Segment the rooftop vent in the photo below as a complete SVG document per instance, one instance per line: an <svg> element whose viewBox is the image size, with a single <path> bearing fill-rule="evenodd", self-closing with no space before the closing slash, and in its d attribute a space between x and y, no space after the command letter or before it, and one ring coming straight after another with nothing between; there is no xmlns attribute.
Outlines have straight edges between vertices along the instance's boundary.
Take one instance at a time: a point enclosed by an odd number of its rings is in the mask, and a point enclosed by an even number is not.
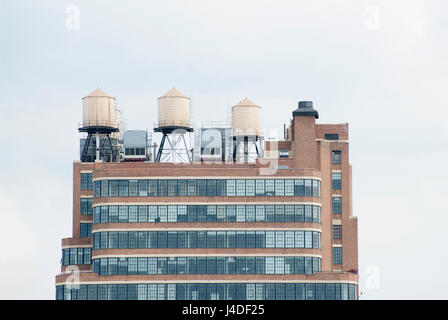
<svg viewBox="0 0 448 320"><path fill-rule="evenodd" d="M300 116L314 116L317 120L319 117L318 112L314 109L313 108L313 102L311 101L299 101L298 103L298 107L297 109L293 111L293 117Z"/></svg>

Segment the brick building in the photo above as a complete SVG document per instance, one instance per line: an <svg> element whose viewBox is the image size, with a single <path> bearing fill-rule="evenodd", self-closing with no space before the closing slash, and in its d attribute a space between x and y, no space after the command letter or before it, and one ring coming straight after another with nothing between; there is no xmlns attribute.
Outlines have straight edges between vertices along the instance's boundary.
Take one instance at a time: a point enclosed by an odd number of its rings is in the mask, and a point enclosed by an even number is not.
<svg viewBox="0 0 448 320"><path fill-rule="evenodd" d="M73 236L62 240L62 272L56 276L56 296L57 300L94 299L184 299L261 299L350 300L358 298L358 275L357 218L352 215L351 166L349 160L348 124L316 124L318 114L310 102L300 102L286 131L285 141L265 141L265 155L252 163L158 163L147 161L87 162L73 161Z"/></svg>

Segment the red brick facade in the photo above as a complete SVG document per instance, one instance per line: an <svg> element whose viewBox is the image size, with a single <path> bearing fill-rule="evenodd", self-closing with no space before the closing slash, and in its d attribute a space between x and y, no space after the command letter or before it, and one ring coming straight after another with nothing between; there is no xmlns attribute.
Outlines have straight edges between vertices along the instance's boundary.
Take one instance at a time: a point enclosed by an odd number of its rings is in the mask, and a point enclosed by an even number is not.
<svg viewBox="0 0 448 320"><path fill-rule="evenodd" d="M321 197L129 197L97 198L93 200L93 206L112 203L146 204L155 203L252 203L317 203L321 205L321 215L322 223L297 222L205 223L118 223L94 224L92 230L96 230L141 228L174 229L180 230L200 228L214 229L219 228L258 229L263 230L267 228L290 229L311 228L321 231L321 249L190 249L105 249L92 251L92 258L99 256L136 254L141 255L174 255L178 254L205 255L221 254L260 255L310 254L322 257L322 272L312 275L160 275L100 276L91 272L91 266L81 266L80 282L85 283L93 283L121 281L232 281L348 281L358 284L358 248L357 219L352 214L352 172L349 160L348 124L315 124L315 116L295 116L288 131L289 140L279 141L277 147L290 150L288 159L269 159L275 162L273 175L263 175L262 171L266 166L266 159L261 159L253 164L198 164L134 163L125 162L117 163L82 163L76 160L73 165L73 237L62 240L62 248L93 245L91 238L80 238L80 222L92 222L92 216L80 215L80 197L93 197L93 190L80 191L81 172L92 172L93 181L105 178L190 178L214 177L218 178L235 177L249 177L265 179L284 177L314 177L321 180ZM342 199L342 214L332 214L332 195L340 195ZM342 246L343 258L342 266L333 264L333 245ZM335 169L341 173L342 189L332 190L332 173ZM342 239L332 239L332 224L342 225ZM332 164L332 150L341 150L341 164ZM56 284L63 284L68 275L63 273L67 267L61 267L62 273L56 277ZM324 140L327 133L340 135L338 140ZM272 150L274 144L266 141L266 151ZM277 166L289 166L290 170L276 170Z"/></svg>

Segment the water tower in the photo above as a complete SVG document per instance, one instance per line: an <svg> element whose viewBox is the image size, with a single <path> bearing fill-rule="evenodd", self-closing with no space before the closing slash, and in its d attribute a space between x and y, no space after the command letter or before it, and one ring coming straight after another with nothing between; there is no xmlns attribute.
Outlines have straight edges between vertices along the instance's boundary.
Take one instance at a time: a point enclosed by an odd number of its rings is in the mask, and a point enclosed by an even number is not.
<svg viewBox="0 0 448 320"><path fill-rule="evenodd" d="M115 106L115 98L98 88L94 91L82 99L83 103L83 120L79 126L79 132L87 133L87 138L82 146L81 157L81 162L93 162L96 160L102 160L108 162L117 161L117 156L115 152L110 138L111 134L119 132L119 121L117 118L117 112Z"/></svg>
<svg viewBox="0 0 448 320"><path fill-rule="evenodd" d="M154 132L160 132L163 134L155 160L155 162L185 162L187 163L192 162L192 150L188 148L185 138L185 134L194 130L190 125L190 98L186 96L173 87L170 91L158 98L158 121L154 127Z"/></svg>
<svg viewBox="0 0 448 320"><path fill-rule="evenodd" d="M254 162L256 158L262 156L262 141L263 139L261 131L261 107L249 100L246 98L241 101L232 107L233 146L233 162Z"/></svg>

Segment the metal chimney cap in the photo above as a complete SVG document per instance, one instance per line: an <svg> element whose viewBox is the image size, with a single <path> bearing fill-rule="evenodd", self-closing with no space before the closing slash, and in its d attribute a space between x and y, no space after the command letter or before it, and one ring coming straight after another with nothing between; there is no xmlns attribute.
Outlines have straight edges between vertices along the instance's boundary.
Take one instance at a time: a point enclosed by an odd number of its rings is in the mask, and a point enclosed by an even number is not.
<svg viewBox="0 0 448 320"><path fill-rule="evenodd" d="M313 102L311 101L299 101L298 103L298 107L301 108L313 108Z"/></svg>
<svg viewBox="0 0 448 320"><path fill-rule="evenodd" d="M311 101L299 101L298 104L298 108L292 112L293 116L293 117L300 116L314 116L317 120L319 117L318 112L314 109L313 108L313 102Z"/></svg>

